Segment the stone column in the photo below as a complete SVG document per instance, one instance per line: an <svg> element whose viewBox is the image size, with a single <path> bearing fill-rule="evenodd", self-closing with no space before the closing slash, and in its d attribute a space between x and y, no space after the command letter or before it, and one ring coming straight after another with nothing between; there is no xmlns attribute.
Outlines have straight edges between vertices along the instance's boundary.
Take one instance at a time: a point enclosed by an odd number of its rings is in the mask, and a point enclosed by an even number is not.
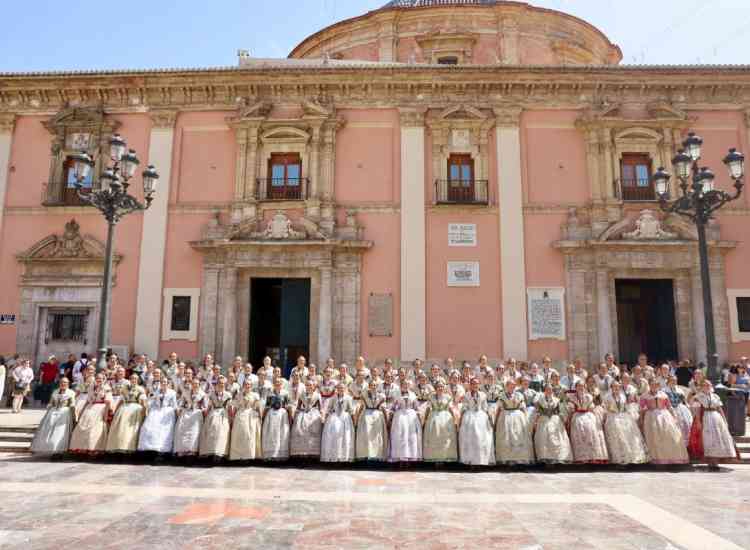
<svg viewBox="0 0 750 550"><path fill-rule="evenodd" d="M319 180L321 176L320 161L320 152L322 144L321 127L316 127L311 130L313 135L309 145L310 155L310 164L308 173L309 181L308 198L314 200L319 200L320 189Z"/></svg>
<svg viewBox="0 0 750 550"><path fill-rule="evenodd" d="M612 326L612 315L610 303L610 290L609 273L605 270L597 270L596 275L597 322L598 344L598 355L599 361L603 360L605 353L612 353L617 355L613 349L614 345Z"/></svg>
<svg viewBox="0 0 750 550"><path fill-rule="evenodd" d="M215 267L205 267L203 271L203 278L201 295L200 314L200 344L201 356L210 353L216 356L217 352L216 345L217 323L217 312L219 288L219 268Z"/></svg>
<svg viewBox="0 0 750 550"><path fill-rule="evenodd" d="M715 334L719 369L723 363L729 359L730 333L729 307L725 281L724 258L720 250L709 250L709 260L714 320L714 328Z"/></svg>
<svg viewBox="0 0 750 550"><path fill-rule="evenodd" d="M220 316L221 314L221 363L223 367L228 367L238 352L237 347L237 333L238 329L237 322L238 299L237 298L237 267L228 267L223 270L219 287L220 288L218 310Z"/></svg>
<svg viewBox="0 0 750 550"><path fill-rule="evenodd" d="M525 264L525 252L521 163L520 129L519 125L521 108L503 108L494 110L497 118L496 129L498 180L498 198L500 222L500 261L502 308L502 342L504 355L523 360L527 358L528 348Z"/></svg>
<svg viewBox="0 0 750 550"><path fill-rule="evenodd" d="M171 170L173 154L174 127L178 111L151 111L152 125L148 155L148 164L153 164L160 173L158 190L150 208L144 212L140 254L134 343L136 352L147 354L154 359L158 358L160 338L163 278L167 232L168 210L170 199Z"/></svg>
<svg viewBox="0 0 750 550"><path fill-rule="evenodd" d="M332 356L332 308L333 304L332 281L332 267L322 267L320 271L320 298L318 328L318 365L324 365L326 360Z"/></svg>
<svg viewBox="0 0 750 550"><path fill-rule="evenodd" d="M611 130L607 128L601 130L603 158L603 177L600 178L600 184L604 187L602 191L602 197L609 201L615 200L614 180L615 176L613 160L613 155L614 147L612 141Z"/></svg>
<svg viewBox="0 0 750 550"><path fill-rule="evenodd" d="M3 217L5 206L5 201L8 179L10 155L11 151L12 138L15 122L15 115L11 114L0 114L0 237L3 233Z"/></svg>
<svg viewBox="0 0 750 550"><path fill-rule="evenodd" d="M426 356L426 232L425 209L425 141L424 112L416 109L401 109L401 309L401 360L408 361Z"/></svg>
<svg viewBox="0 0 750 550"><path fill-rule="evenodd" d="M707 350L705 326L704 321L704 312L700 271L697 265L690 269L692 299L692 308L694 336L694 359L696 364L701 361L705 362Z"/></svg>

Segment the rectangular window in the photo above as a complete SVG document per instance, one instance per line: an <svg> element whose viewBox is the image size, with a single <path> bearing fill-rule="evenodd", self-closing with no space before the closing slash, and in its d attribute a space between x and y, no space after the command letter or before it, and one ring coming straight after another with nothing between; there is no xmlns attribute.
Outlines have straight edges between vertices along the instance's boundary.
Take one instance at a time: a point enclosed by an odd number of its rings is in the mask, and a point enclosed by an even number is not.
<svg viewBox="0 0 750 550"><path fill-rule="evenodd" d="M83 342L86 336L86 332L88 315L85 313L49 313L49 336L52 341L68 341Z"/></svg>
<svg viewBox="0 0 750 550"><path fill-rule="evenodd" d="M302 193L302 164L300 155L295 153L289 154L272 154L269 163L269 178L266 193L267 198L274 200L300 200L303 198Z"/></svg>
<svg viewBox="0 0 750 550"><path fill-rule="evenodd" d="M72 160L69 156L65 161L63 173L66 186L69 189L75 189L76 181ZM88 175L82 183L82 188L91 189L93 182L93 170L90 170Z"/></svg>
<svg viewBox="0 0 750 550"><path fill-rule="evenodd" d="M627 201L648 201L657 199L651 181L651 160L648 154L636 153L623 153L621 163L621 190L622 200Z"/></svg>
<svg viewBox="0 0 750 550"><path fill-rule="evenodd" d="M176 331L185 332L190 330L191 302L191 296L173 296L172 299L171 324L171 331Z"/></svg>
<svg viewBox="0 0 750 550"><path fill-rule="evenodd" d="M737 313L738 317L739 332L744 333L750 333L750 297L737 297L736 300Z"/></svg>

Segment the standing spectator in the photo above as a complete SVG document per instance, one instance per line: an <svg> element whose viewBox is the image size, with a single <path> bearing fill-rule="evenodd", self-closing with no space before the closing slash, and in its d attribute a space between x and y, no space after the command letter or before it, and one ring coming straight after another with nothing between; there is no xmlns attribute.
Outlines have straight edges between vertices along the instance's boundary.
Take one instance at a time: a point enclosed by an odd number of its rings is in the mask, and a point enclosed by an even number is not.
<svg viewBox="0 0 750 550"><path fill-rule="evenodd" d="M84 377L84 373L89 363L88 356L86 352L82 353L80 358L74 365L72 374L74 385L83 382Z"/></svg>
<svg viewBox="0 0 750 550"><path fill-rule="evenodd" d="M682 360L675 371L675 376L677 377L677 381L680 386L688 387L692 378L693 374L692 370L690 367L690 362L687 360Z"/></svg>
<svg viewBox="0 0 750 550"><path fill-rule="evenodd" d="M18 360L12 374L13 386L12 390L13 400L13 413L20 413L22 408L24 399L29 392L31 384L34 378L34 374L29 360Z"/></svg>
<svg viewBox="0 0 750 550"><path fill-rule="evenodd" d="M75 354L72 353L68 355L68 360L60 365L60 378L65 377L70 381L74 380L72 376L74 367L77 359Z"/></svg>
<svg viewBox="0 0 750 550"><path fill-rule="evenodd" d="M19 360L19 354L14 354L11 358L6 361L6 385L5 383L7 394L7 405L10 406L12 398L13 390L13 385L12 374Z"/></svg>
<svg viewBox="0 0 750 550"><path fill-rule="evenodd" d="M39 383L34 391L34 398L46 407L50 401L51 395L54 390L59 375L60 369L56 356L51 355L47 362L41 363L39 374Z"/></svg>
<svg viewBox="0 0 750 550"><path fill-rule="evenodd" d="M2 407L2 400L5 388L6 374L5 358L2 356L0 356L0 407Z"/></svg>

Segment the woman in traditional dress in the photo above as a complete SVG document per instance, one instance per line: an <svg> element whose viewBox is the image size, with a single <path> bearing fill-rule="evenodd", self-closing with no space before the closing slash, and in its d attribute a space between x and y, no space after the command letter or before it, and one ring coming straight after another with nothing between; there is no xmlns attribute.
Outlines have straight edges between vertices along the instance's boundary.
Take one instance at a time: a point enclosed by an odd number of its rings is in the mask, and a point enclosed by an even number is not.
<svg viewBox="0 0 750 550"><path fill-rule="evenodd" d="M451 396L446 391L446 383L440 378L436 384L435 393L431 398L426 411L426 420L423 433L423 458L424 462L447 463L456 462L458 458L458 445L457 422Z"/></svg>
<svg viewBox="0 0 750 550"><path fill-rule="evenodd" d="M460 373L456 370L454 370L449 373L448 381L449 380L446 390L450 395L452 399L453 407L460 412L463 406L463 401L466 391L460 381Z"/></svg>
<svg viewBox="0 0 750 550"><path fill-rule="evenodd" d="M672 375L668 375L667 382L667 386L665 392L669 398L681 431L685 445L687 446L690 439L690 433L693 422L693 416L686 403L686 395L683 389L678 386L676 376Z"/></svg>
<svg viewBox="0 0 750 550"><path fill-rule="evenodd" d="M138 374L131 374L128 384L120 384L120 401L114 413L114 417L109 430L106 448L106 452L131 453L136 451L139 437L139 433L144 417L145 407L147 403L146 392L139 382Z"/></svg>
<svg viewBox="0 0 750 550"><path fill-rule="evenodd" d="M252 379L247 378L244 382L241 392L234 399L231 409L233 418L231 432L231 439L229 455L229 461L242 461L259 459L262 455L261 436L261 408L260 399L257 393L253 391Z"/></svg>
<svg viewBox="0 0 750 550"><path fill-rule="evenodd" d="M434 387L430 384L426 373L420 372L417 376L417 382L414 387L414 393L418 402L418 410L420 417L425 418L425 414L430 402L430 399L435 392Z"/></svg>
<svg viewBox="0 0 750 550"><path fill-rule="evenodd" d="M647 447L653 464L687 464L689 459L682 435L668 396L660 388L660 383L655 379L651 379L649 386L649 391L641 397L641 424Z"/></svg>
<svg viewBox="0 0 750 550"><path fill-rule="evenodd" d="M207 412L201 433L199 452L200 457L210 457L215 461L228 455L230 442L230 418L229 411L232 401L231 393L226 390L226 377L220 376L216 382L212 391L208 396L208 403Z"/></svg>
<svg viewBox="0 0 750 550"><path fill-rule="evenodd" d="M361 393L356 434L355 455L357 460L380 462L385 461L388 456L388 432L386 418L384 410L385 396L380 392L376 381L371 379L367 388Z"/></svg>
<svg viewBox="0 0 750 550"><path fill-rule="evenodd" d="M176 392L169 387L169 382L166 376L160 376L158 370L154 372L154 377L147 402L146 417L141 427L138 443L138 451L147 452L155 452L160 455L171 454L173 449L177 402Z"/></svg>
<svg viewBox="0 0 750 550"><path fill-rule="evenodd" d="M628 410L627 396L622 390L620 382L612 380L609 393L605 398L603 404L607 414L605 419L604 430L609 453L609 459L610 463L622 465L637 464L644 464L649 462L649 456L639 426Z"/></svg>
<svg viewBox="0 0 750 550"><path fill-rule="evenodd" d="M201 433L204 422L204 415L208 405L207 396L201 386L200 379L196 377L191 380L190 388L184 388L179 399L177 412L178 418L175 428L174 445L174 455L179 456L197 456L199 452Z"/></svg>
<svg viewBox="0 0 750 550"><path fill-rule="evenodd" d="M323 377L318 389L321 397L322 410L325 411L329 401L335 397L337 382L333 376L334 372L332 368L326 367L323 372Z"/></svg>
<svg viewBox="0 0 750 550"><path fill-rule="evenodd" d="M486 371L483 384L481 384L480 389L487 396L488 409L488 413L491 422L494 426L498 413L499 399L504 390L502 385L497 382L495 371L491 369Z"/></svg>
<svg viewBox="0 0 750 550"><path fill-rule="evenodd" d="M75 419L75 394L69 387L69 378L63 377L57 390L53 392L45 414L39 426L34 435L31 446L31 452L36 455L59 455L68 451L70 438Z"/></svg>
<svg viewBox="0 0 750 550"><path fill-rule="evenodd" d="M606 416L606 413L602 405L602 400L604 396L601 391L600 386L596 381L595 375L585 379L584 383L586 391L593 398L593 406L592 410L601 428L603 429L603 423Z"/></svg>
<svg viewBox="0 0 750 550"><path fill-rule="evenodd" d="M304 386L304 391L298 393L295 404L294 409L290 440L290 454L294 457L319 458L320 454L323 425L321 410L321 396L315 389L313 381L308 379Z"/></svg>
<svg viewBox="0 0 750 550"><path fill-rule="evenodd" d="M87 402L81 414L71 437L70 446L70 452L78 454L100 454L105 450L108 431L107 420L111 398L111 391L105 380L103 372L95 375L94 384L87 393Z"/></svg>
<svg viewBox="0 0 750 550"><path fill-rule="evenodd" d="M572 462L573 456L570 442L563 419L564 408L560 398L556 395L552 384L547 384L537 400L537 414L535 419L534 438L534 445L537 461L546 464L566 464ZM552 372L550 378L554 378L556 373Z"/></svg>
<svg viewBox="0 0 750 550"><path fill-rule="evenodd" d="M355 458L355 423L353 418L355 406L350 396L346 395L346 386L341 382L336 388L336 396L329 401L325 413L321 445L321 462L353 462Z"/></svg>
<svg viewBox="0 0 750 550"><path fill-rule="evenodd" d="M389 461L394 462L417 462L422 460L422 422L418 412L419 404L415 393L410 390L408 380L401 379L400 384L401 393L394 403L394 412L391 422L390 433Z"/></svg>
<svg viewBox="0 0 750 550"><path fill-rule="evenodd" d="M282 383L282 390L287 394L289 402L289 409L290 419L293 419L299 396L304 393L305 393L306 389L305 385L300 376L299 371L291 373L289 382L285 390Z"/></svg>
<svg viewBox="0 0 750 550"><path fill-rule="evenodd" d="M34 379L34 373L31 368L29 360L24 359L19 362L11 372L11 377L13 382L12 391L12 413L20 413L23 405L24 400L30 391L31 385Z"/></svg>
<svg viewBox="0 0 750 550"><path fill-rule="evenodd" d="M637 423L640 418L640 400L638 388L631 382L631 377L627 372L623 372L621 376L621 391L626 395L627 409L630 414Z"/></svg>
<svg viewBox="0 0 750 550"><path fill-rule="evenodd" d="M694 399L697 411L690 434L689 445L690 456L694 460L705 460L712 467L716 467L719 460L734 460L738 457L733 438L729 431L721 400L719 396L714 393L711 381L703 380L699 391Z"/></svg>
<svg viewBox="0 0 750 550"><path fill-rule="evenodd" d="M478 465L483 466L495 464L495 455L493 441L493 432L491 422L487 410L487 400L485 394L479 390L479 381L475 377L470 384L470 391L463 396L463 406L460 419L459 442L459 455L461 463L474 466Z"/></svg>
<svg viewBox="0 0 750 550"><path fill-rule="evenodd" d="M283 392L281 379L275 378L273 385L273 389L266 399L263 414L262 437L262 446L263 460L281 461L289 459L290 416L289 409L290 405L288 395Z"/></svg>
<svg viewBox="0 0 750 550"><path fill-rule="evenodd" d="M521 388L516 390L523 396L526 408L527 416L531 425L533 425L536 413L536 401L540 393L535 389L531 387L531 380L530 376L523 376L521 379Z"/></svg>
<svg viewBox="0 0 750 550"><path fill-rule="evenodd" d="M533 464L534 458L533 443L529 419L523 394L516 390L515 382L510 380L506 382L505 389L498 397L498 415L495 428L495 444L496 460L498 464L515 465Z"/></svg>
<svg viewBox="0 0 750 550"><path fill-rule="evenodd" d="M594 397L586 391L584 383L579 380L575 386L575 393L569 396L569 400L571 411L569 432L575 463L606 464L608 460L608 454L605 436L601 424L594 411L595 407Z"/></svg>

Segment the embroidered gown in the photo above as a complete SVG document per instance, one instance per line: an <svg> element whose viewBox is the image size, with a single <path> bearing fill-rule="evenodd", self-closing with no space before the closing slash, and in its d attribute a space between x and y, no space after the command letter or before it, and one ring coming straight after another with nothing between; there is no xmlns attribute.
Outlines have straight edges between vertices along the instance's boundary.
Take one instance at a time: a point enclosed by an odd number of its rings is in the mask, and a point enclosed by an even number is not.
<svg viewBox="0 0 750 550"><path fill-rule="evenodd" d="M72 434L70 444L70 452L84 454L95 454L103 452L106 446L108 430L107 422L106 422L111 395L110 387L105 383L97 388L94 384L87 392L87 403L80 416L77 424Z"/></svg>
<svg viewBox="0 0 750 550"><path fill-rule="evenodd" d="M729 431L727 423L721 412L722 402L720 397L714 393L708 394L700 391L695 397L693 402L697 409L690 435L690 457L696 460L705 458L720 459L736 459L737 453L733 438Z"/></svg>
<svg viewBox="0 0 750 550"><path fill-rule="evenodd" d="M605 436L601 424L594 411L596 406L592 395L585 392L581 398L578 394L569 395L569 400L572 408L569 432L575 463L584 463L603 464L608 462L608 454Z"/></svg>
<svg viewBox="0 0 750 550"><path fill-rule="evenodd" d="M487 398L488 410L488 414L494 427L500 406L499 401L500 396L504 391L503 387L499 384L495 383L496 384L482 384L481 389L485 394Z"/></svg>
<svg viewBox="0 0 750 550"><path fill-rule="evenodd" d="M76 396L72 390L68 389L62 392L58 389L53 392L46 412L33 438L31 446L31 453L38 455L53 455L62 454L68 451L69 443L74 423L74 416Z"/></svg>
<svg viewBox="0 0 750 550"><path fill-rule="evenodd" d="M435 392L434 387L428 383L426 384L416 384L413 390L416 396L418 408L418 413L423 419L429 406L431 397Z"/></svg>
<svg viewBox="0 0 750 550"><path fill-rule="evenodd" d="M686 447L690 439L690 433L693 422L693 415L686 403L686 398L682 389L676 387L672 389L668 387L665 392L669 398L684 440Z"/></svg>
<svg viewBox="0 0 750 550"><path fill-rule="evenodd" d="M549 464L566 464L572 462L573 456L570 441L561 414L562 404L560 398L554 395L548 397L542 394L538 397L536 405L537 409L536 425L533 438L537 461Z"/></svg>
<svg viewBox="0 0 750 550"><path fill-rule="evenodd" d="M121 401L115 412L109 431L106 450L110 452L135 452L137 448L139 433L144 417L144 405L146 401L145 389L139 385L131 386L121 386Z"/></svg>
<svg viewBox="0 0 750 550"><path fill-rule="evenodd" d="M261 436L261 409L260 398L256 392L251 391L244 394L237 395L232 405L235 411L231 431L231 438L229 456L231 461L260 459L262 455Z"/></svg>
<svg viewBox="0 0 750 550"><path fill-rule="evenodd" d="M493 431L487 410L487 402L485 394L481 392L474 393L468 392L463 395L463 410L459 433L459 456L461 463L471 465L495 465L495 459Z"/></svg>
<svg viewBox="0 0 750 550"><path fill-rule="evenodd" d="M350 396L335 396L328 403L321 444L321 462L353 462L355 457L355 432L352 417L356 407Z"/></svg>
<svg viewBox="0 0 750 550"><path fill-rule="evenodd" d="M199 449L200 456L209 457L224 457L228 455L230 442L230 432L229 409L232 399L231 393L225 390L220 392L215 390L209 394L207 403L208 409L202 428Z"/></svg>
<svg viewBox="0 0 750 550"><path fill-rule="evenodd" d="M174 445L174 453L178 456L198 456L199 450L201 433L204 421L204 415L207 405L207 397L205 392L201 388L194 392L190 388L185 388L182 393L178 403L179 416L175 426Z"/></svg>
<svg viewBox="0 0 750 550"><path fill-rule="evenodd" d="M355 455L357 460L380 461L385 461L388 456L388 432L385 415L382 409L385 399L382 393L376 391L372 393L368 388L361 393L361 411L358 418L356 433Z"/></svg>
<svg viewBox="0 0 750 550"><path fill-rule="evenodd" d="M603 405L607 414L605 419L604 430L609 453L610 462L616 464L643 464L650 461L640 428L628 409L627 396L621 391L616 395L609 394L605 397Z"/></svg>
<svg viewBox="0 0 750 550"><path fill-rule="evenodd" d="M423 461L428 462L456 462L458 458L457 431L452 410L452 397L446 393L441 396L433 395L428 410L428 415L425 425L423 439Z"/></svg>
<svg viewBox="0 0 750 550"><path fill-rule="evenodd" d="M641 397L641 408L643 415L643 432L649 453L654 464L688 464L689 458L678 423L672 410L669 398L663 391L659 390L654 394L650 392Z"/></svg>
<svg viewBox="0 0 750 550"><path fill-rule="evenodd" d="M631 415L637 423L640 418L640 402L638 390L634 385L630 384L626 386L622 385L622 390L626 397L627 405L627 409L630 415Z"/></svg>
<svg viewBox="0 0 750 550"><path fill-rule="evenodd" d="M84 408L88 402L88 395L95 385L95 380L93 376L88 379L88 380L79 382L74 389L76 393L75 414L76 419L80 419Z"/></svg>
<svg viewBox="0 0 750 550"><path fill-rule="evenodd" d="M290 456L313 457L320 457L321 441L323 426L321 411L321 396L317 391L313 391L312 395L302 392L297 398L296 405L290 439Z"/></svg>
<svg viewBox="0 0 750 550"><path fill-rule="evenodd" d="M138 451L150 451L162 454L172 453L173 448L177 401L175 391L169 388L164 391L158 388L153 390L148 399L148 407L145 419L141 427L138 444Z"/></svg>
<svg viewBox="0 0 750 550"><path fill-rule="evenodd" d="M411 390L405 394L403 393L395 400L393 417L391 422L389 458L391 462L416 462L422 460L422 431L421 420L418 412L419 404L416 396Z"/></svg>
<svg viewBox="0 0 750 550"><path fill-rule="evenodd" d="M262 447L263 459L276 461L287 460L289 457L289 447L290 431L289 414L287 409L289 402L287 395L283 393L279 394L273 392L268 395L266 400L264 417L262 431Z"/></svg>
<svg viewBox="0 0 750 550"><path fill-rule="evenodd" d="M495 428L495 447L497 464L531 464L534 460L534 454L530 423L525 401L523 394L519 390L510 394L503 390L498 399L498 415Z"/></svg>

